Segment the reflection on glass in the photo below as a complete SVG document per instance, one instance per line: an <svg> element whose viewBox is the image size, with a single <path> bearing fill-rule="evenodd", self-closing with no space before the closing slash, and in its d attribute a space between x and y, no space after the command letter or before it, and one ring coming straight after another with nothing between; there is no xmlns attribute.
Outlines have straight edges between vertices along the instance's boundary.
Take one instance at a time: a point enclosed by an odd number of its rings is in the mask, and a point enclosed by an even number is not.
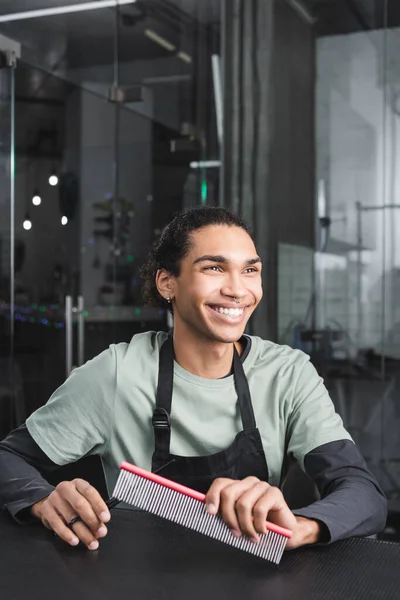
<svg viewBox="0 0 400 600"><path fill-rule="evenodd" d="M307 1L297 3L305 8L310 17L307 22L303 15L292 25L299 37L314 34L313 58L302 63L302 84L315 63L315 73L313 79L315 118L315 164L311 165L315 186L315 251L295 243L280 243L278 254L279 339L309 353L323 376L340 415L388 495L390 508L398 511L400 483L398 435L400 420L398 401L400 390L400 209L398 169L400 102L399 72L400 22L397 1L378 1L350 3ZM295 126L303 116L299 100L291 114L294 139L296 134ZM275 145L283 144L284 139L276 135ZM300 196L293 203L302 206L303 200ZM279 17L282 32L283 12ZM282 86L280 98L286 97ZM276 108L273 117L280 113Z"/></svg>
<svg viewBox="0 0 400 600"><path fill-rule="evenodd" d="M22 55L16 70L16 189L15 222L16 251L15 276L15 363L21 367L28 413L45 401L66 376L66 338L71 339L72 365L76 365L82 352L86 361L114 342L129 341L135 332L167 327L165 311L143 307L139 270L152 243L174 213L184 207L205 203L216 204L219 184L219 152L213 78L212 56L219 55L220 35L219 2L157 1L121 3L118 9L97 1L94 10L48 12L13 21L0 19L0 34L22 43ZM2 280L0 320L9 309L9 294ZM0 257L10 271L10 258L1 244ZM54 2L43 0L41 9L54 9ZM66 1L62 4L76 7L85 3ZM19 12L17 1L6 14ZM73 327L66 337L67 323ZM67 319L66 306L72 307Z"/></svg>
<svg viewBox="0 0 400 600"><path fill-rule="evenodd" d="M397 239L400 231L400 204L397 194L397 138L399 130L398 83L398 66L399 24L389 2L371 2L369 9L361 2L352 16L343 4L331 10L337 20L324 20L323 33L316 41L316 180L321 183L325 192L327 222L319 219L319 231L326 233L326 246L316 256L317 286L316 323L321 330L330 330L329 360L326 372L337 405L349 429L380 479L391 501L395 500L400 481L395 465L398 454L390 433L398 422L395 406L399 391L397 380L400 369L400 353L399 320L400 297L397 291L400 262ZM323 8L319 18L324 19Z"/></svg>

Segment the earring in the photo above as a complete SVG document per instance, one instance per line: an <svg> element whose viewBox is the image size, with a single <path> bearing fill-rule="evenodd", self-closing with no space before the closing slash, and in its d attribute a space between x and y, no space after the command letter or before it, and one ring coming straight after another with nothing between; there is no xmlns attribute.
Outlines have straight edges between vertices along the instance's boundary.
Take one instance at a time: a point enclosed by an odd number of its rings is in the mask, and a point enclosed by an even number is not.
<svg viewBox="0 0 400 600"><path fill-rule="evenodd" d="M168 303L171 303L171 297L168 295L166 299Z"/></svg>

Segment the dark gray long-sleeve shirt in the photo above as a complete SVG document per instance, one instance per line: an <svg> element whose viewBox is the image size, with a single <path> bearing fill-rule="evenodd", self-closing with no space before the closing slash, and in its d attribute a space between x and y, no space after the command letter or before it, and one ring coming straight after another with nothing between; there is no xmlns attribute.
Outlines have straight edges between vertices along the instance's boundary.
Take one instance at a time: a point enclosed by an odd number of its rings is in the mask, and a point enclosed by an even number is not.
<svg viewBox="0 0 400 600"><path fill-rule="evenodd" d="M29 418L27 425L10 434L0 445L0 507L7 509L17 520L24 520L28 508L49 494L53 489L44 478L59 465L71 463L88 454L96 454L102 457L106 467L114 462L113 477L121 460L129 460L146 468L153 449L151 418L156 387L159 350L166 334L150 332L134 337L130 344L121 344L114 346L74 372L46 405ZM245 335L241 340L244 348L241 358L249 383L258 426L262 435L271 485L279 485L283 464L287 458L297 461L317 486L321 499L293 512L324 523L325 541L333 541L353 535L367 535L379 532L384 528L387 514L387 502L379 486L335 412L328 394L316 372L302 353ZM196 454L204 454L204 449L225 448L235 434L236 418L234 411L236 400L232 377L228 376L222 380L204 380L187 372L175 364L177 388L172 407L173 433L178 454ZM112 481L107 479L108 486L112 490Z"/></svg>
<svg viewBox="0 0 400 600"><path fill-rule="evenodd" d="M385 497L374 477L369 471L356 446L347 439L323 445L310 452L305 459L305 471L316 484L322 498L305 508L294 510L295 514L319 521L324 524L325 533L324 542L331 542L351 536L365 536L381 531L385 526L387 514L387 505ZM9 511L16 520L22 523L29 521L29 508L34 504L50 494L54 489L43 476L57 469L58 465L51 461L31 437L26 427L22 426L10 434L0 445L0 507Z"/></svg>

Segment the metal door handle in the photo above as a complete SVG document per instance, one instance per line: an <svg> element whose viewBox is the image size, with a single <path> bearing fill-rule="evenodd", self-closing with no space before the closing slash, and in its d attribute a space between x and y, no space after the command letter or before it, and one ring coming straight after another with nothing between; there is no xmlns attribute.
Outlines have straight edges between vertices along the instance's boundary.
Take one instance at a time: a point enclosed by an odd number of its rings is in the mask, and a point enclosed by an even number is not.
<svg viewBox="0 0 400 600"><path fill-rule="evenodd" d="M68 377L72 370L72 365L73 351L72 347L73 339L73 333L72 329L73 325L72 307L72 296L65 296L65 319L66 341L66 377Z"/></svg>
<svg viewBox="0 0 400 600"><path fill-rule="evenodd" d="M80 295L77 300L78 300L77 304L78 326L78 367L84 364L85 337L84 314L84 298Z"/></svg>

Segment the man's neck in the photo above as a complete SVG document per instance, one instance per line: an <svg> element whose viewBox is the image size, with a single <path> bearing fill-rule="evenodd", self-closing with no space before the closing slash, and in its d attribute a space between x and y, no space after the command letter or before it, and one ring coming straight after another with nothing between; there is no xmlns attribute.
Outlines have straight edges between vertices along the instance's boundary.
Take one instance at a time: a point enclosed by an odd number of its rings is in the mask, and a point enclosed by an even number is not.
<svg viewBox="0 0 400 600"><path fill-rule="evenodd" d="M181 331L179 326L174 328L174 345L175 359L182 368L191 373L198 376L210 379L218 379L224 377L231 372L233 357L233 343L216 342L199 336L198 333L185 331ZM240 355L243 351L239 342L235 342L236 348Z"/></svg>

